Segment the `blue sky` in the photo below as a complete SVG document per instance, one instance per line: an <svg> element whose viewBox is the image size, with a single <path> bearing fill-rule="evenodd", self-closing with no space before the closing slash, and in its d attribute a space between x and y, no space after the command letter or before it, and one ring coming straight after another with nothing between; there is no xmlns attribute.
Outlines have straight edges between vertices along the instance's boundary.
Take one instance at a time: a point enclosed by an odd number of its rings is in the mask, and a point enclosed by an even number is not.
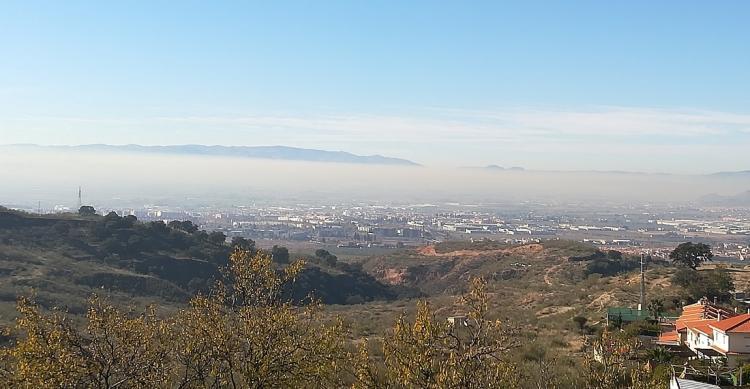
<svg viewBox="0 0 750 389"><path fill-rule="evenodd" d="M438 166L518 165L539 169L602 169L662 171L750 170L750 1L646 1L450 2L444 1L172 2L47 2L21 1L3 3L0 24L0 143L82 144L89 143L284 145L390 155Z"/></svg>

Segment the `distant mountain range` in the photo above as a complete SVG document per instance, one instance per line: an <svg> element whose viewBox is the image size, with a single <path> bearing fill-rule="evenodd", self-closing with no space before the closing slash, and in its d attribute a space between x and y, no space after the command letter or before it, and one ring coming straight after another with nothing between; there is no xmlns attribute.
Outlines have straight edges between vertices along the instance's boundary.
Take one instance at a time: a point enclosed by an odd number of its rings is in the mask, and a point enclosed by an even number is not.
<svg viewBox="0 0 750 389"><path fill-rule="evenodd" d="M14 147L35 148L49 150L83 151L94 152L121 152L161 154L214 156L237 157L282 160L326 162L378 165L420 166L416 163L405 159L387 157L379 155L363 156L341 151L330 151L280 146L242 146L172 145L164 146L120 145L95 144L71 146L47 146L30 144L1 146L0 147Z"/></svg>

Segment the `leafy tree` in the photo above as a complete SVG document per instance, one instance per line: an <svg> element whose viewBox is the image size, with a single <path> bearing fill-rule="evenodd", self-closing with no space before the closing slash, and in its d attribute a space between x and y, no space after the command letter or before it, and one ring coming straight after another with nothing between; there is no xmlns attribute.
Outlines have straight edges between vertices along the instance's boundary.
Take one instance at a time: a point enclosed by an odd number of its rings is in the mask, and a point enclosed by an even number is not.
<svg viewBox="0 0 750 389"><path fill-rule="evenodd" d="M622 252L615 250L608 250L607 253L607 258L615 260L621 260L623 259L623 255Z"/></svg>
<svg viewBox="0 0 750 389"><path fill-rule="evenodd" d="M198 226L192 223L193 222L188 220L184 221L174 220L167 223L170 228L186 232L186 233L191 234L196 232L199 230Z"/></svg>
<svg viewBox="0 0 750 389"><path fill-rule="evenodd" d="M0 378L12 387L97 387L102 388L163 386L167 381L169 370L166 365L168 348L165 346L167 327L155 317L153 310L134 316L126 315L95 297L90 302L85 329L79 332L66 316L58 311L48 315L41 313L39 307L27 299L20 299L18 305L19 319L14 330L26 335L9 348L0 349L0 357L3 367L0 371Z"/></svg>
<svg viewBox="0 0 750 389"><path fill-rule="evenodd" d="M215 232L211 232L208 236L208 239L211 243L216 244L224 244L226 241L226 235L223 233L219 231L213 231Z"/></svg>
<svg viewBox="0 0 750 389"><path fill-rule="evenodd" d="M722 301L728 301L731 297L731 293L735 288L732 276L726 268L720 267L706 273L704 278L706 289L704 295L707 296L716 297Z"/></svg>
<svg viewBox="0 0 750 389"><path fill-rule="evenodd" d="M127 215L123 217L124 221L126 221L128 225L128 226L133 227L136 223L138 220L136 216L134 215Z"/></svg>
<svg viewBox="0 0 750 389"><path fill-rule="evenodd" d="M302 307L292 305L291 301L283 298L283 292L300 272L304 264L298 261L277 272L269 255L260 251L252 255L248 251L236 250L230 257L224 281L219 283L209 295L195 297L188 307L169 319L159 319L152 308L141 314L120 311L96 298L92 298L83 330L73 324L66 315L58 311L45 314L29 300L21 299L18 306L20 316L14 329L15 341L0 350L0 381L10 387L108 388L177 387L245 388L342 387L339 365L344 359L344 330L339 320L329 323L321 319L320 305L314 302Z"/></svg>
<svg viewBox="0 0 750 389"><path fill-rule="evenodd" d="M232 238L231 243L231 247L234 249L239 249L250 252L255 252L255 242L252 240L237 236Z"/></svg>
<svg viewBox="0 0 750 389"><path fill-rule="evenodd" d="M315 256L321 259L327 265L332 267L336 266L337 262L337 257L326 250L322 249L318 249L315 253Z"/></svg>
<svg viewBox="0 0 750 389"><path fill-rule="evenodd" d="M728 271L724 268L719 267L715 269L698 271L687 269L679 269L672 277L672 282L677 285L684 287L692 300L696 301L703 297L716 298L722 301L728 301L731 296L731 291L735 289L734 283L732 278Z"/></svg>
<svg viewBox="0 0 750 389"><path fill-rule="evenodd" d="M81 206L78 211L79 216L92 216L96 215L96 211L94 207L90 206Z"/></svg>
<svg viewBox="0 0 750 389"><path fill-rule="evenodd" d="M246 387L253 388L276 387L339 387L337 366L343 354L343 328L339 322L328 325L320 318L320 307L316 302L299 309L281 297L283 290L298 275L304 263L298 261L290 265L280 274L274 269L271 257L260 251L251 256L247 251L235 250L230 259L224 283L219 284L211 297L199 296L192 300L190 308L181 312L176 319L176 343L174 353L177 364L177 387Z"/></svg>
<svg viewBox="0 0 750 389"><path fill-rule="evenodd" d="M153 221L147 224L148 228L153 232L158 235L162 234L166 234L170 231L166 224L162 221Z"/></svg>
<svg viewBox="0 0 750 389"><path fill-rule="evenodd" d="M290 257L288 249L286 247L274 245L272 248L271 253L273 261L277 263L284 264L288 263Z"/></svg>
<svg viewBox="0 0 750 389"><path fill-rule="evenodd" d="M664 304L662 299L652 299L648 304L647 308L650 313L654 319L658 320L661 316L664 310Z"/></svg>
<svg viewBox="0 0 750 389"><path fill-rule="evenodd" d="M703 243L699 243L695 244L691 242L687 242L679 245L670 253L669 257L673 262L682 264L694 270L703 262L712 260L713 256L710 246Z"/></svg>
<svg viewBox="0 0 750 389"><path fill-rule="evenodd" d="M692 284L700 282L702 277L700 273L692 270L688 268L678 268L672 276L670 281L675 284L683 287L687 287Z"/></svg>
<svg viewBox="0 0 750 389"><path fill-rule="evenodd" d="M488 298L485 282L477 277L470 281L470 291L460 299L460 303L468 310L466 326L453 326L437 316L425 301L418 303L416 316L413 322L401 315L394 327L383 339L384 371L379 372L375 363L371 360L366 346L361 346L355 367L357 379L356 387L407 387L430 388L464 388L515 387L519 386L517 366L508 360L507 353L518 346L514 329L501 321L488 318Z"/></svg>

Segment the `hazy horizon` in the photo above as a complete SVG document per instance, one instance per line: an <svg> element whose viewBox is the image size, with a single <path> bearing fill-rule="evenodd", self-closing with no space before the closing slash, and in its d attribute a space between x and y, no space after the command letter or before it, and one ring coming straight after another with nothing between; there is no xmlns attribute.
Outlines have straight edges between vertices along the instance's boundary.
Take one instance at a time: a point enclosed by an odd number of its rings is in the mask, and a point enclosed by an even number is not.
<svg viewBox="0 0 750 389"><path fill-rule="evenodd" d="M149 203L164 201L177 205L190 201L205 204L247 204L257 201L271 202L307 199L312 202L352 200L409 203L444 201L468 202L575 201L592 200L614 202L690 202L708 194L733 195L750 190L746 176L732 177L575 172L520 171L429 167L388 166L201 156L51 151L10 151L0 155L0 180L4 183L0 196L0 203L36 205L38 201L73 207L76 203L78 185L83 186L87 202L103 205Z"/></svg>

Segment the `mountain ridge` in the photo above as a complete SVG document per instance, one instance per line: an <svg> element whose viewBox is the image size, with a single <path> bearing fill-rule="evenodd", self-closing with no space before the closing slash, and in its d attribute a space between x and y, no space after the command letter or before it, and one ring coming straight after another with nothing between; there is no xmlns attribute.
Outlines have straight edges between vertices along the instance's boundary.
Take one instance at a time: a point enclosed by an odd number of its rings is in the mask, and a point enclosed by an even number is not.
<svg viewBox="0 0 750 389"><path fill-rule="evenodd" d="M0 148L31 148L76 151L125 152L151 154L192 155L236 157L281 160L359 164L378 165L421 166L417 163L406 159L382 156L378 154L370 155L359 155L343 151L333 151L276 145L272 146L235 146L190 144L178 145L152 145L148 146L135 144L119 145L101 144L67 145L10 144L12 145L1 145Z"/></svg>

